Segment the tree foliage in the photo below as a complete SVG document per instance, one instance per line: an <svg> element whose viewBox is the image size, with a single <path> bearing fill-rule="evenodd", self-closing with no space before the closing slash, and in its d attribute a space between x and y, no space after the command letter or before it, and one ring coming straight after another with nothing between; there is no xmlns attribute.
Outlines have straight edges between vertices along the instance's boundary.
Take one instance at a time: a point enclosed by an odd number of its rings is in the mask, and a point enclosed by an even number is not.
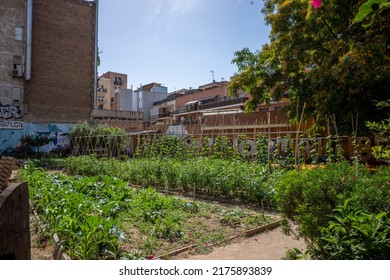
<svg viewBox="0 0 390 280"><path fill-rule="evenodd" d="M390 8L390 4L389 0L368 0L360 6L358 14L355 17L354 21L355 23L360 22L362 22L362 26L366 28L371 26L373 23L376 17L378 17L382 19L380 15L383 11L389 8Z"/></svg>
<svg viewBox="0 0 390 280"><path fill-rule="evenodd" d="M368 121L367 124L373 134L375 135L376 139L377 146L372 147L374 157L379 160L383 160L385 161L390 162L390 115L388 115L388 118L383 120L379 122L374 122ZM382 109L390 106L390 100L386 101L378 102L377 106Z"/></svg>
<svg viewBox="0 0 390 280"><path fill-rule="evenodd" d="M262 10L267 24L271 26L270 43L263 46L260 51L252 52L246 49L236 52L232 62L238 66L238 74L231 79L230 92L234 93L238 88L244 90L252 95L253 99L247 102L247 111L255 108L259 103L281 98L284 94L288 94L292 102L289 116L293 120L298 118L296 107L301 108L306 102L305 116L314 116L317 125L325 125L326 116L336 117L339 132L349 132L351 128L351 117L362 119L379 120L385 116L385 112L377 112L373 100L383 100L383 96L390 96L389 85L390 79L390 44L389 39L390 29L389 10L383 10L380 15L381 19L372 22L370 28L365 29L359 24L353 23L362 1L354 0L331 0L324 2L316 10L308 0L266 0Z"/></svg>

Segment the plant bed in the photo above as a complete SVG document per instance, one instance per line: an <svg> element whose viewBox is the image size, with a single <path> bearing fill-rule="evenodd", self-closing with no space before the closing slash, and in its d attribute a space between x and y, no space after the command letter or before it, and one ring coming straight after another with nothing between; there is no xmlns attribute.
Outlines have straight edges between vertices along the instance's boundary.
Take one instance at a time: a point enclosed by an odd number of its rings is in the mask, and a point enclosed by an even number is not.
<svg viewBox="0 0 390 280"><path fill-rule="evenodd" d="M243 236L247 230L273 222L273 218L263 213L235 206L227 206L197 201L186 198L178 198L168 195L161 195L151 188L134 190L128 187L126 182L107 176L83 177L72 177L59 174L49 174L41 170L26 168L21 175L29 184L33 205L45 226L47 237L57 233L66 254L72 259L143 259L155 256L166 256L170 252L185 247L191 247L193 251L199 254L209 252L213 247L229 242L230 237L238 235Z"/></svg>

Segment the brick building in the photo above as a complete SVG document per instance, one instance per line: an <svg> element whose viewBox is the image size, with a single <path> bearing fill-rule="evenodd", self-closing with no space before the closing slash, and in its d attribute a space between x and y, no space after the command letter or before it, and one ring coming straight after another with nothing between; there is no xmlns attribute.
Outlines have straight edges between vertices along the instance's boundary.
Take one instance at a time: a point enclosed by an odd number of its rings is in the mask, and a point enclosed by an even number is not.
<svg viewBox="0 0 390 280"><path fill-rule="evenodd" d="M265 134L272 138L288 134L295 133L296 128L291 125L285 112L282 109L290 104L288 99L281 100L259 105L254 112L244 113L245 102L251 98L250 94L240 93L235 97L229 95L228 90L229 81L224 81L218 82L214 81L211 83L203 85L196 89L184 90L181 94L173 95L170 99L163 100L154 104L154 119L155 128L166 134L187 135L198 136L202 137L207 136L212 138L218 135L226 135L232 138L240 134L245 134L250 137L259 134ZM172 111L172 103L175 109Z"/></svg>
<svg viewBox="0 0 390 280"><path fill-rule="evenodd" d="M94 106L97 47L96 43L97 19L97 6L95 1L69 0L0 0L0 103L1 108L0 123L0 138L5 140L0 143L0 152L9 147L15 146L23 135L30 134L50 134L53 138L62 133L66 134L69 130L70 125L82 121L89 120ZM58 142L52 144L58 146Z"/></svg>

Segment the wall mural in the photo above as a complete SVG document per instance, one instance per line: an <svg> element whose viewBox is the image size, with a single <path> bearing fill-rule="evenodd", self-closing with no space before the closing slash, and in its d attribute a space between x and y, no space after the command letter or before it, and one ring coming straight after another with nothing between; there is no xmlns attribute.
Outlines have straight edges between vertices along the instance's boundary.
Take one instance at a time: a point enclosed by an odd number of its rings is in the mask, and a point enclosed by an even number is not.
<svg viewBox="0 0 390 280"><path fill-rule="evenodd" d="M69 124L44 124L24 123L24 129L20 130L10 129L0 129L0 155L4 153L8 153L13 151L17 151L21 146L20 139L26 135L39 136L43 135L47 136L51 140L48 144L41 147L39 149L40 152L49 152L53 150L60 149L68 148L70 144L69 137L69 131L73 125ZM0 119L0 126L2 121Z"/></svg>
<svg viewBox="0 0 390 280"><path fill-rule="evenodd" d="M58 131L60 132L37 132L36 135L39 136L46 136L51 141L46 145L40 147L39 151L42 152L49 152L56 149L62 149L69 148L70 146L69 134L64 132Z"/></svg>

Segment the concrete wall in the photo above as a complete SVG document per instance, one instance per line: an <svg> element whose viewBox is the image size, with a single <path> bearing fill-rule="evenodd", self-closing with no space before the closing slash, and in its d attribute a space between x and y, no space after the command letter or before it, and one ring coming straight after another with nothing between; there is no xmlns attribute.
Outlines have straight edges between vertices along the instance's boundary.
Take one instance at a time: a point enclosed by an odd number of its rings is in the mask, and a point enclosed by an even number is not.
<svg viewBox="0 0 390 280"><path fill-rule="evenodd" d="M32 62L32 81L27 82L25 119L30 122L75 122L89 119L93 104L94 76L95 22L95 6L94 2L72 0L34 0L33 11Z"/></svg>
<svg viewBox="0 0 390 280"><path fill-rule="evenodd" d="M31 246L29 222L29 196L27 183L20 183L18 184L12 184L0 194L0 259L9 259L26 260L31 259Z"/></svg>
<svg viewBox="0 0 390 280"><path fill-rule="evenodd" d="M123 111L132 111L132 105L131 107L132 99L132 93L133 93L131 89L124 89L120 88L122 89L118 89L116 93L115 93L118 105L118 109L116 110Z"/></svg>

